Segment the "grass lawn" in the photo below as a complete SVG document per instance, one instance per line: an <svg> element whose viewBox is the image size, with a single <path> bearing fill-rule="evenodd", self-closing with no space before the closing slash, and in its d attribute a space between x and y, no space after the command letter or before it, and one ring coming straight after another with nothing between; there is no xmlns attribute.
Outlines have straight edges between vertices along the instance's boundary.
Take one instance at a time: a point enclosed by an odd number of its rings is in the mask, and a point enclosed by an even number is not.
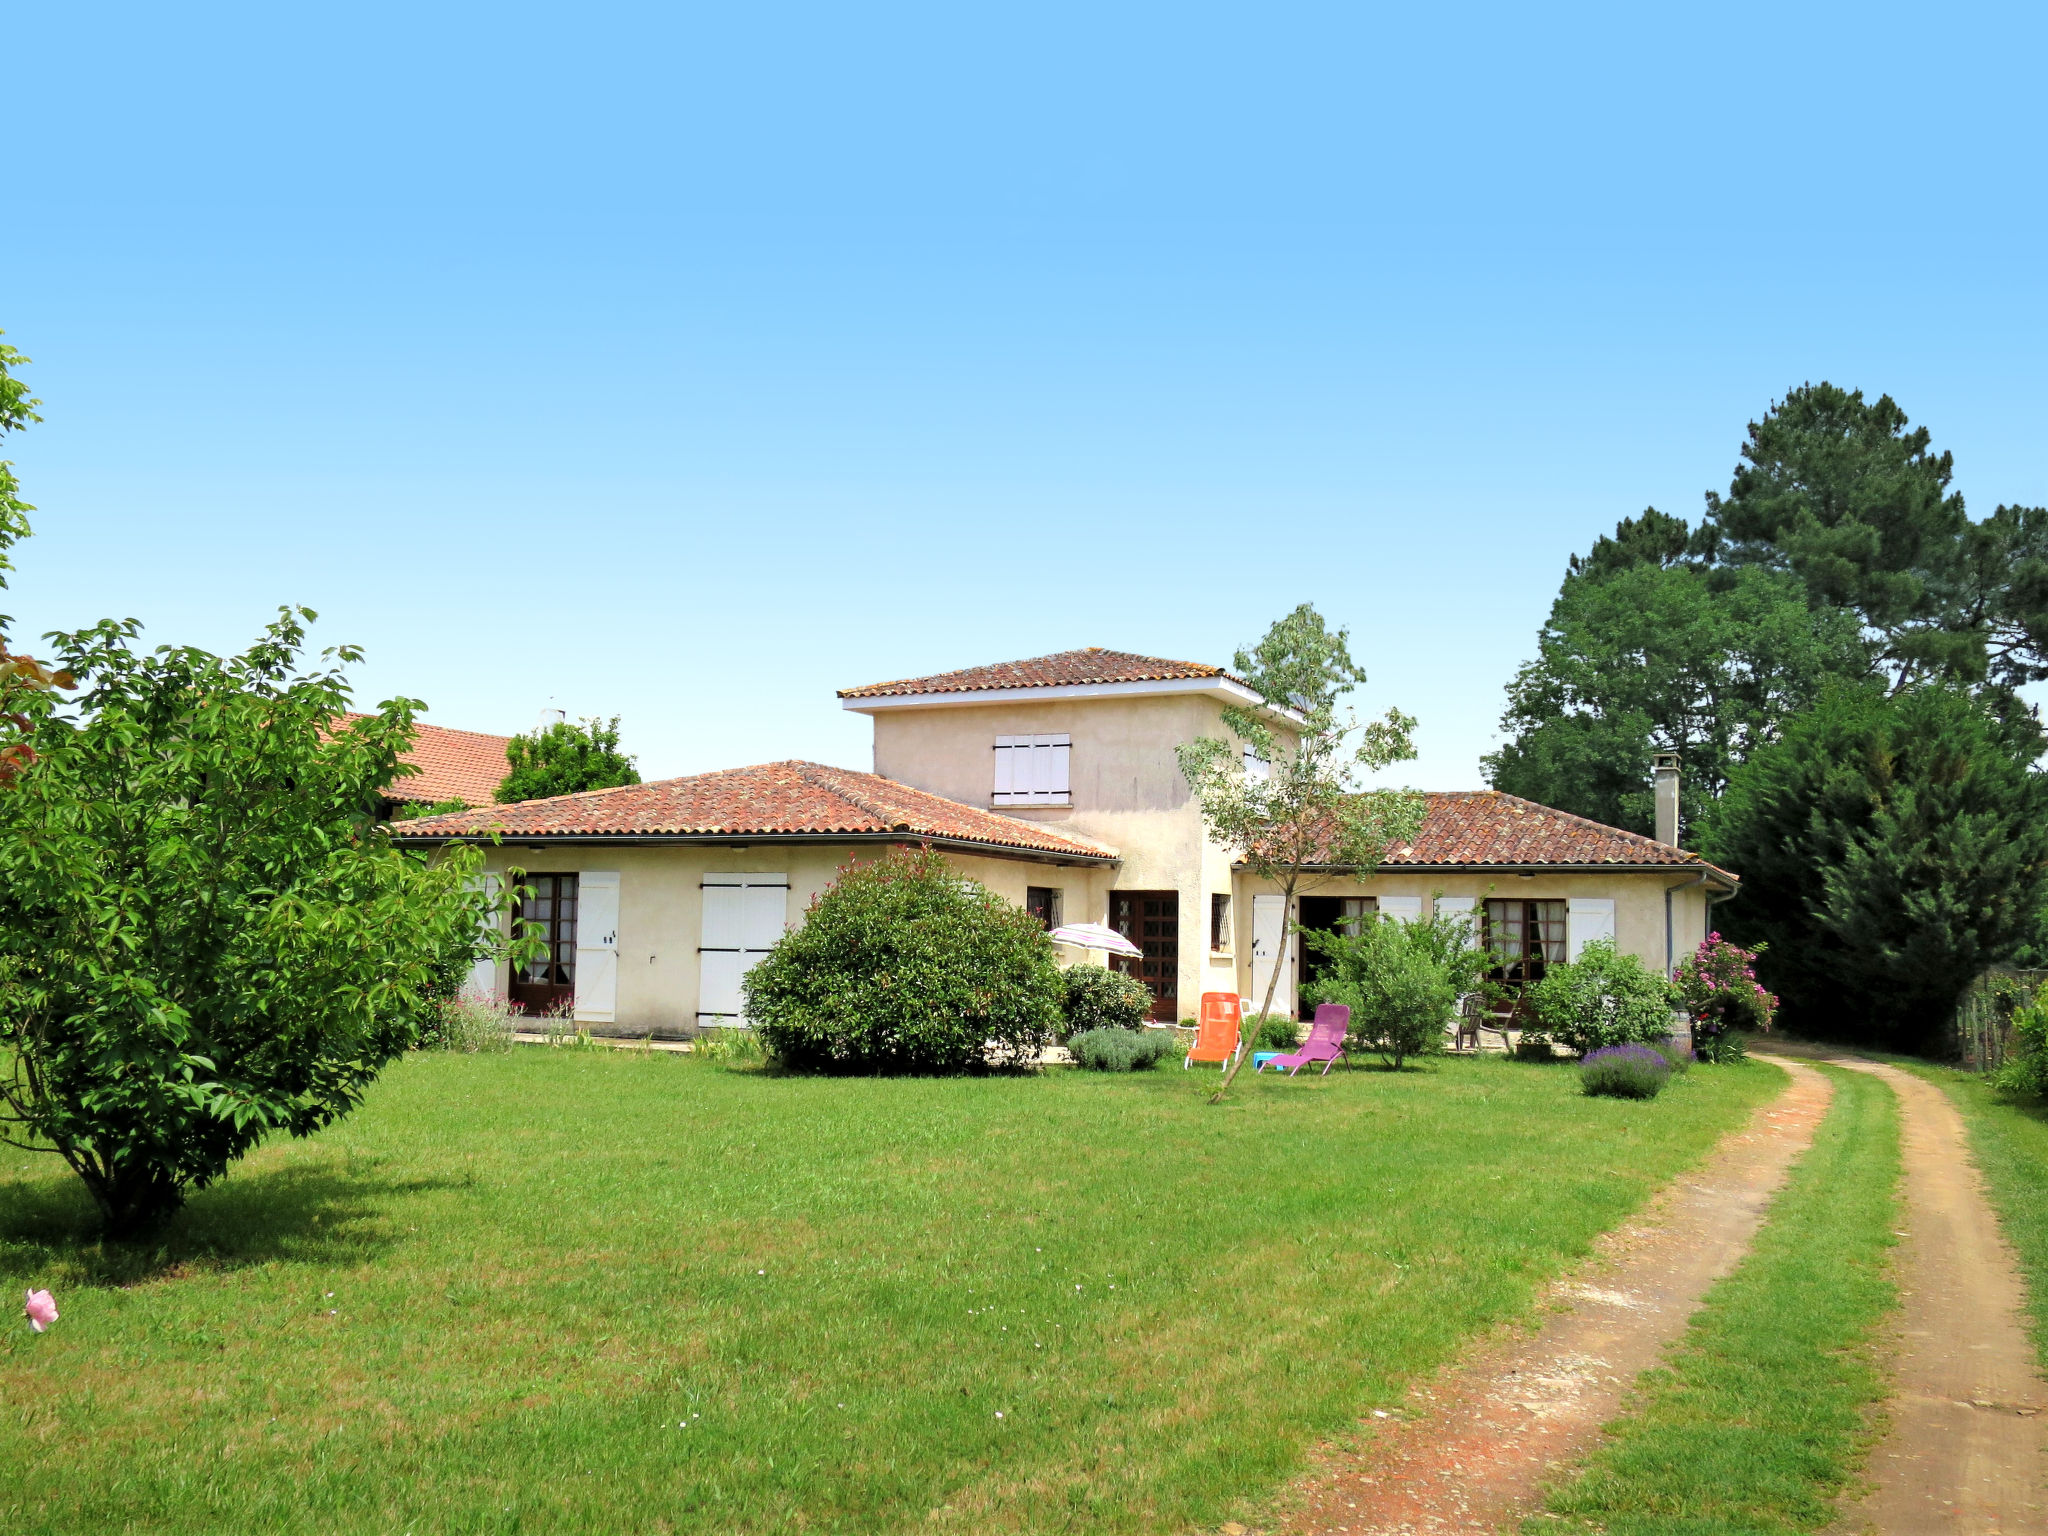
<svg viewBox="0 0 2048 1536"><path fill-rule="evenodd" d="M111 1258L80 1242L87 1206L54 1160L0 1155L0 1273L14 1290L51 1284L64 1316L49 1335L0 1327L0 1523L8 1532L1173 1530L1217 1521L1271 1491L1313 1439L1334 1434L1528 1296L1784 1081L1770 1065L1695 1070L1654 1103L1586 1099L1570 1069L1452 1058L1403 1075L1342 1071L1325 1080L1246 1079L1233 1105L1206 1107L1196 1079L1177 1071L961 1081L776 1078L667 1057L525 1048L506 1056L411 1058L392 1069L357 1116L316 1140L272 1146L191 1204L159 1256Z"/></svg>
<svg viewBox="0 0 2048 1536"><path fill-rule="evenodd" d="M2007 1103L1979 1076L1917 1063L1898 1063L1945 1088L1965 1117L1973 1152L2005 1234L2014 1249L2026 1277L2033 1336L2041 1362L2048 1367L2048 1107Z"/></svg>
<svg viewBox="0 0 2048 1536"><path fill-rule="evenodd" d="M1742 1266L1713 1289L1666 1368L1644 1374L1635 1401L1584 1475L1553 1493L1549 1511L1621 1536L1726 1536L1819 1530L1837 1514L1832 1500L1846 1485L1867 1432L1866 1410L1884 1394L1884 1379L1865 1351L1872 1329L1896 1299L1885 1269L1896 1223L1900 1164L1897 1099L1880 1079L1825 1067L1836 1083L1835 1102ZM1559 1529L1554 1519L1526 1521L1525 1533Z"/></svg>

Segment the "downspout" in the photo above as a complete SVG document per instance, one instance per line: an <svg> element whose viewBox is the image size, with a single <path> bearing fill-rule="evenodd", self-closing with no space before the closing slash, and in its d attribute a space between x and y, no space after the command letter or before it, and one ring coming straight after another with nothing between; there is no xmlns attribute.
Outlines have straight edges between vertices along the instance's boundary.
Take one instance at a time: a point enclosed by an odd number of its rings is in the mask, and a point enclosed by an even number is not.
<svg viewBox="0 0 2048 1536"><path fill-rule="evenodd" d="M1666 934L1666 975L1668 980L1673 974L1675 967L1674 940L1673 893L1681 889L1688 889L1704 884L1711 876L1712 870L1702 870L1695 878L1666 887L1664 893L1664 910ZM1709 894L1708 905L1712 905L1713 897Z"/></svg>

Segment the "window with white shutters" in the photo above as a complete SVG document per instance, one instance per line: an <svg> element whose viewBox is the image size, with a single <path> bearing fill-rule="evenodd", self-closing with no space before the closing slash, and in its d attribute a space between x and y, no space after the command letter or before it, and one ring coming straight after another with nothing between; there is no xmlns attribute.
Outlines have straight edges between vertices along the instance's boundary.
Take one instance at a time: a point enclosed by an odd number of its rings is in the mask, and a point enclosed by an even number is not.
<svg viewBox="0 0 2048 1536"><path fill-rule="evenodd" d="M786 873L708 873L703 876L698 1019L699 1025L744 1022L744 980L748 971L772 948L786 930L789 889Z"/></svg>
<svg viewBox="0 0 2048 1536"><path fill-rule="evenodd" d="M1066 805L1071 804L1069 770L1071 739L1068 734L998 735L995 745L995 778L992 805Z"/></svg>
<svg viewBox="0 0 2048 1536"><path fill-rule="evenodd" d="M1256 749L1247 745L1242 752L1244 772L1247 779L1257 782L1271 781L1272 773L1272 766L1270 761L1258 755Z"/></svg>

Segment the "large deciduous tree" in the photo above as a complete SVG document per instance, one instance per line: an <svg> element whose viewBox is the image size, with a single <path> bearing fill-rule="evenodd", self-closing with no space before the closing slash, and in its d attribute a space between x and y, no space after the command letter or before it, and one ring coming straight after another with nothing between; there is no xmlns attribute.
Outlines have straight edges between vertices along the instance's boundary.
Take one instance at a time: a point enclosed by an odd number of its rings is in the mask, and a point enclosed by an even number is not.
<svg viewBox="0 0 2048 1536"><path fill-rule="evenodd" d="M235 658L170 647L139 654L132 621L51 637L84 689L72 710L45 692L28 702L38 762L0 802L0 1134L19 1145L55 1149L86 1183L112 1237L150 1226L272 1132L307 1135L354 1107L384 1065L410 1044L491 941L486 919L502 899L485 896L475 850L455 850L434 864L395 848L373 814L411 737L412 701L398 700L330 735L329 725L349 707L344 667L360 658L351 647L329 651L316 671L301 666L306 610L285 610L260 643Z"/></svg>
<svg viewBox="0 0 2048 1536"><path fill-rule="evenodd" d="M1412 758L1413 719L1396 710L1362 725L1342 701L1366 676L1349 655L1347 631L1331 630L1313 606L1304 604L1272 625L1255 647L1237 652L1233 667L1261 696L1264 708L1225 708L1221 722L1238 740L1204 737L1177 748L1178 759L1214 839L1237 853L1253 875L1279 886L1283 913L1292 913L1295 897L1334 870L1365 876L1378 866L1389 846L1414 839L1424 818L1423 799L1412 791L1365 787L1362 776ZM1259 1009L1269 1015L1280 977L1277 956ZM1251 1052L1241 1052L1217 1090L1220 1101ZM1263 768L1248 772L1242 748L1250 747Z"/></svg>
<svg viewBox="0 0 2048 1536"><path fill-rule="evenodd" d="M1538 640L1538 656L1516 672L1501 725L1511 739L1483 762L1494 787L1608 824L1650 833L1655 815L1647 765L1656 750L1680 753L1688 776L1685 833L1723 788L1735 767L1835 675L1864 669L1854 616L1810 604L1796 576L1768 569L1708 570L1686 561L1687 525L1652 508L1574 560Z"/></svg>
<svg viewBox="0 0 2048 1536"><path fill-rule="evenodd" d="M2007 959L2035 933L2048 891L2048 780L2032 766L2043 744L2033 717L2002 696L1976 698L1954 685L1924 686L1888 698L1878 685L1837 685L1738 772L1705 829L1708 855L1744 876L1744 891L1719 920L1733 938L1769 944L1758 962L1759 977L1784 1000L1793 1027L1910 1050L1938 1046L1962 991L1986 967Z"/></svg>
<svg viewBox="0 0 2048 1536"><path fill-rule="evenodd" d="M512 739L507 749L510 771L494 792L497 802L508 803L641 783L634 758L619 751L619 720L616 716L607 721L591 717L580 724L558 721Z"/></svg>

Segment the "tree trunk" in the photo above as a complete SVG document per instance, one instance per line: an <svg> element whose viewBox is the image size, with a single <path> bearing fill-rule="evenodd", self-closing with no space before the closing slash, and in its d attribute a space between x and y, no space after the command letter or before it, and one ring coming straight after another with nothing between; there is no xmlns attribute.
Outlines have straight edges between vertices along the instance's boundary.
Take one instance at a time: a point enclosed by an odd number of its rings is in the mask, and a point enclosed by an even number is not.
<svg viewBox="0 0 2048 1536"><path fill-rule="evenodd" d="M175 1178L162 1168L151 1166L117 1168L111 1172L76 1165L101 1214L102 1235L109 1241L122 1242L145 1237L182 1205L185 1193Z"/></svg>
<svg viewBox="0 0 2048 1536"><path fill-rule="evenodd" d="M1292 873L1284 884L1280 951L1275 957L1265 997L1261 1003L1258 1014L1261 1020L1269 1016L1271 1003L1276 993L1281 966L1285 957L1292 901L1299 878L1299 869ZM1234 1082L1235 1077L1252 1054L1251 1043L1244 1042L1242 1036L1243 1024L1241 1020L1240 1047L1238 1055L1225 1074L1216 1093L1209 1102L1213 1104L1221 1102Z"/></svg>

